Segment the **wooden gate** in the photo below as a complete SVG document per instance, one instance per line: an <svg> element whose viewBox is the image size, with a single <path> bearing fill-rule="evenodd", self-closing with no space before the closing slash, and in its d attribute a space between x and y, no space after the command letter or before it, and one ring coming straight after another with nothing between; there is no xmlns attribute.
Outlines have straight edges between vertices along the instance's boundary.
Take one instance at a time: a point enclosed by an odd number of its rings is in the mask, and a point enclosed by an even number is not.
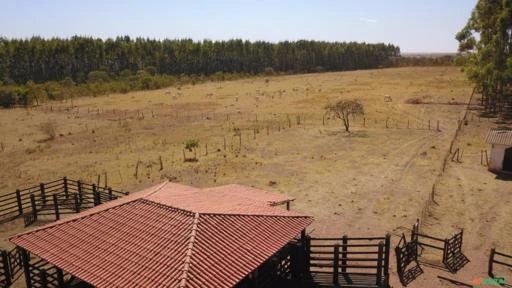
<svg viewBox="0 0 512 288"><path fill-rule="evenodd" d="M390 235L383 237L352 237L344 236L341 238L315 238L307 237L306 246L307 261L306 266L310 273L314 285L324 287L373 287L378 288L385 287L389 287L389 261Z"/></svg>
<svg viewBox="0 0 512 288"><path fill-rule="evenodd" d="M416 239L412 239L409 243L403 233L398 244L395 248L396 259L397 267L397 272L399 276L400 281L404 287L406 286L414 280L420 275L423 274L423 271L419 265L418 260L418 244Z"/></svg>
<svg viewBox="0 0 512 288"><path fill-rule="evenodd" d="M9 251L3 249L0 254L0 287L5 288L3 287L8 287L21 276L23 269L21 256L19 248L17 247Z"/></svg>
<svg viewBox="0 0 512 288"><path fill-rule="evenodd" d="M455 273L459 270L466 264L470 261L467 258L462 252L463 234L463 229L458 233L457 233L450 238L445 240L444 251L443 255L444 255L443 263L447 267L450 272Z"/></svg>

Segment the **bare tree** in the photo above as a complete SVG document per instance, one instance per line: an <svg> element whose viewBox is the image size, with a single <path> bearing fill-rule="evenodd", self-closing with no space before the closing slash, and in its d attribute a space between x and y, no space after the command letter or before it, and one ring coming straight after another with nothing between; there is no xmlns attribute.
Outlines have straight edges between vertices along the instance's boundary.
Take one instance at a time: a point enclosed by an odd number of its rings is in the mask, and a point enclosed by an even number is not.
<svg viewBox="0 0 512 288"><path fill-rule="evenodd" d="M349 132L350 122L350 116L357 116L364 115L364 108L362 104L357 100L340 100L333 104L328 104L325 106L326 114L342 120L345 128L345 132Z"/></svg>

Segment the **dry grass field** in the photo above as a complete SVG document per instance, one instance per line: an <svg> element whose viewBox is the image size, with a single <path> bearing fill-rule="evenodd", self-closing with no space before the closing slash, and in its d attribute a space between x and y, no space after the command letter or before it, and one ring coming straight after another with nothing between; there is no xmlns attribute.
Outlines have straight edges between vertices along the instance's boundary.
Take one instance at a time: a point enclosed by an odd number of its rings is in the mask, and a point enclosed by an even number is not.
<svg viewBox="0 0 512 288"><path fill-rule="evenodd" d="M288 194L297 198L291 208L313 215L316 220L312 227L313 235L381 235L387 232L398 234L411 226L418 217L438 175L472 90L463 73L454 67L405 68L254 78L243 80L168 88L161 90L50 103L35 109L0 110L0 141L4 148L0 155L0 193L11 193L17 188L66 176L95 183L99 174L103 185L106 172L109 187L133 191L168 178L181 183L202 187L236 183ZM487 249L494 244L512 252L512 245L499 239L512 239L511 199L509 182L498 180L480 164L480 149L487 149L483 139L492 122L479 122L475 117L463 130L455 145L465 150L461 164L450 163L438 187L435 206L425 224L425 230L444 237L459 227L466 228L465 249L471 261L466 272L452 276L464 282L471 282L475 275L485 276ZM364 104L366 115L352 121L351 133L343 133L341 121L323 118L325 104L338 99L358 99ZM197 162L183 162L184 141L198 138ZM435 271L418 278L410 287L430 287ZM0 227L3 238L21 229L10 223ZM55 126L56 138L50 141L42 126ZM391 96L392 102L383 101L385 94ZM235 129L241 131L241 137L235 136ZM435 285L449 285L441 281Z"/></svg>

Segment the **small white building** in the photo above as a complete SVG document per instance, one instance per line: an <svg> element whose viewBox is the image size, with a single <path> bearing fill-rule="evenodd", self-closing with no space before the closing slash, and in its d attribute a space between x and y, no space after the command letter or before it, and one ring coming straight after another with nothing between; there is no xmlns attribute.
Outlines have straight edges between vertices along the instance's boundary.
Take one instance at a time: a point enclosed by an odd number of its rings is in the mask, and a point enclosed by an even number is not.
<svg viewBox="0 0 512 288"><path fill-rule="evenodd" d="M486 138L486 142L491 145L491 149L489 165L488 169L493 172L512 172L512 130L504 129L500 129L494 128L489 130Z"/></svg>

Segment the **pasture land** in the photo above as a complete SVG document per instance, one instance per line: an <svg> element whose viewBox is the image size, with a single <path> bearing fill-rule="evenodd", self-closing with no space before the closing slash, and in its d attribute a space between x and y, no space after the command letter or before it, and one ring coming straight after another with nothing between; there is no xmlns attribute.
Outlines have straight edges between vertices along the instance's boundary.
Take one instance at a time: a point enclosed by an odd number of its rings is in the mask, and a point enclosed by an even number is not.
<svg viewBox="0 0 512 288"><path fill-rule="evenodd" d="M492 122L470 122L470 126L464 126L456 144L465 148L462 164L448 163L447 170L441 180L436 180L460 120L464 114L472 89L464 74L454 67L402 68L255 78L225 82L216 82L150 91L48 103L36 108L0 110L0 192L9 193L17 188L66 176L96 183L100 174L100 185L104 185L106 173L109 187L132 191L166 179L201 187L237 183L288 194L296 198L291 208L313 215L316 220L312 227L314 235L337 236L344 234L378 236L386 232L397 234L410 227L420 215L435 182L439 181L435 198L439 205L431 209L424 225L439 235L454 231L453 227L466 228L471 257L485 253L488 245L499 244L503 236L511 240L510 195L505 203L499 200L506 183L497 179L478 163L486 129ZM323 117L325 104L339 99L358 99L364 104L366 115L352 120L351 133L344 133L341 121ZM197 162L184 162L184 152L189 159L195 152L184 151L184 143L189 139L198 139ZM56 138L51 141L40 125L56 127ZM2 227L2 237L20 230L12 224ZM430 277L413 283L410 287L426 287ZM480 273L486 269L483 262L482 267L471 271ZM467 129L479 124L478 129ZM393 101L384 101L388 95Z"/></svg>

